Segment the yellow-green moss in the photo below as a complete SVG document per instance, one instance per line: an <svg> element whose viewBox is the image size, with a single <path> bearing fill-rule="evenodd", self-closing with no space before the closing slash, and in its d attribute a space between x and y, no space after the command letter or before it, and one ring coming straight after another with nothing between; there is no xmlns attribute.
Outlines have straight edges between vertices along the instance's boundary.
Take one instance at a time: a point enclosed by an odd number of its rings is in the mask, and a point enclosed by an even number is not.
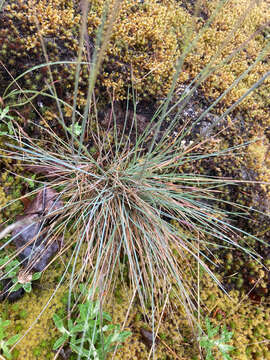
<svg viewBox="0 0 270 360"><path fill-rule="evenodd" d="M42 349L39 356L40 359L48 359L48 354L51 354L50 359L53 359L52 345L51 340L55 340L58 335L52 320L52 316L59 308L63 306L60 301L60 299L63 294L63 288L60 288L57 294L49 303L48 307L39 319L35 325L34 323L40 313L46 305L52 295L53 289L46 289L44 284L43 287L35 290L29 294L26 294L23 298L13 305L0 304L1 313L3 311L3 307L6 307L7 317L11 321L8 334L10 336L16 333L23 335L16 346L20 359L34 360L36 358L34 349L38 348L42 341L50 341L50 347Z"/></svg>
<svg viewBox="0 0 270 360"><path fill-rule="evenodd" d="M227 325L228 329L235 331L231 343L235 348L231 358L235 360L250 360L258 357L260 352L268 359L265 345L269 339L270 335L269 330L270 310L264 302L254 304L244 293L236 290L230 292L230 297L223 293L204 271L200 277L200 292L201 322L203 327L205 315L209 316L212 323L216 325ZM169 298L171 303L163 308L161 300L160 307L156 307L156 319L155 328L159 327L155 359L160 360L165 359L164 355L175 354L182 360L190 360L198 356L198 347L196 341L196 336L192 331L182 304L180 303L173 286ZM106 311L112 315L113 323L123 325L125 330L129 330L133 333L116 352L115 359L130 360L130 359L145 360L149 353L149 348L142 340L141 329L145 328L151 330L147 318L151 321L151 305L144 316L138 299L135 297L133 305L129 306L133 293L119 278L116 283L118 296L114 297L107 296L104 305ZM12 321L8 330L9 337L16 333L24 334L35 321L53 293L59 276L63 269L60 261L56 266L52 266L43 274L40 285L34 291L26 295L15 304L0 303L0 310L3 317ZM60 309L65 314L65 305L62 300L67 290L66 286L61 286L55 297L51 299L47 308L38 321L16 347L20 357L30 360L41 359L53 359L54 355L51 349L55 340L60 334L56 329L51 319L53 314ZM192 267L185 266L186 271L183 275L192 282ZM192 266L193 262L186 258L181 261ZM221 360L220 354L216 353L214 359ZM157 290L162 288L162 284L156 284ZM112 353L108 359L113 359ZM65 258L61 259L65 262Z"/></svg>
<svg viewBox="0 0 270 360"><path fill-rule="evenodd" d="M165 96L170 87L176 61L183 51L183 42L186 32L193 32L191 40L203 25L189 14L174 0L159 1L151 0L142 3L126 0L121 2L120 11L115 21L98 82L100 89L105 87L115 99L125 98L127 94L126 90L131 84L131 79L139 97L152 96L157 99ZM213 64L220 66L202 85L205 96L216 99L254 60L267 41L264 31L252 37L253 33L266 23L269 16L269 8L267 2L255 2L239 25L238 21L246 11L247 2L243 0L232 0L227 2L211 25L199 39L196 46L186 58L179 80L179 84L191 80L215 57ZM9 49L9 60L17 64L9 70L17 74L28 66L44 62L40 38L37 34L37 26L44 40L51 61L59 59L71 60L76 58L78 47L80 12L79 2L60 0L52 1L21 0L4 8L3 27L0 32L2 47L1 60L8 65L5 50ZM266 79L262 87L254 94L248 97L241 106L249 110L250 116L255 116L259 120L266 121L268 99L267 92L270 79ZM223 99L226 105L231 104L241 96L267 69L267 61L257 65L244 80ZM88 30L89 40L92 45L104 8L105 1L91 1L88 18ZM71 87L74 77L69 65L69 71L61 66L61 70L53 68L55 79L63 81L63 90L67 84L61 73L70 77L68 81ZM242 50L232 58L228 64L222 65L222 61L246 41L251 37ZM204 5L209 14L213 13L219 1L211 1ZM35 80L30 76L28 80L32 85L38 85L39 80ZM82 85L86 86L87 72L82 77ZM232 30L231 36L227 38Z"/></svg>
<svg viewBox="0 0 270 360"><path fill-rule="evenodd" d="M18 177L12 176L9 171L4 171L0 177L0 208L4 207L12 200L21 196L21 185L23 180ZM22 208L22 205L20 201L16 201L7 207L1 210L0 215L0 223L12 218L20 212Z"/></svg>
<svg viewBox="0 0 270 360"><path fill-rule="evenodd" d="M252 143L248 146L247 151L248 159L250 168L254 170L258 175L258 180L259 180L265 183L270 183L270 142L265 136L259 140ZM261 184L261 188L266 191L267 187L266 184ZM269 213L270 215L270 208Z"/></svg>
<svg viewBox="0 0 270 360"><path fill-rule="evenodd" d="M218 65L218 69L202 84L205 96L215 99L227 89L231 83L247 69L250 64L254 62L259 53L267 43L267 39L261 31L256 36L252 36L254 32L264 25L269 28L269 24L266 25L270 14L268 2L254 2L249 11L245 14L247 7L247 2L244 0L232 0L227 2L218 15L211 26L205 31L201 39L198 41L196 49L188 56L186 62L191 78L195 77L209 62L215 56L214 65ZM240 108L248 110L250 117L256 116L256 119L267 121L267 105L270 99L265 96L270 84L269 79L266 79L263 85L260 89L247 98L242 104ZM224 100L226 106L230 105L246 92L267 70L268 64L267 60L253 68L247 77L246 77L235 87L227 94ZM245 42L243 49L239 52L226 64L222 65L223 60L240 47ZM213 13L219 1L212 1L204 3L211 15Z"/></svg>

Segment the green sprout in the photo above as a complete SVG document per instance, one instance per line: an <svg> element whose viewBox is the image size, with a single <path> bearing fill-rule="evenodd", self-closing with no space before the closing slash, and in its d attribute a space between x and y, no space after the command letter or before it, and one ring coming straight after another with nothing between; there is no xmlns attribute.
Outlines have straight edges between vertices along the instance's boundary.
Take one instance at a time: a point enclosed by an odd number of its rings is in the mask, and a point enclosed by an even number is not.
<svg viewBox="0 0 270 360"><path fill-rule="evenodd" d="M69 344L72 351L83 358L99 360L105 359L107 354L114 349L113 343L124 342L127 337L132 333L129 331L120 331L119 325L109 324L112 320L109 314L100 310L100 301L95 301L87 300L82 304L78 304L79 312L79 316L76 320L70 319L67 322L67 328L65 327L64 322L57 314L53 314L53 319L56 326L62 335L55 343L52 350L56 350L63 345L69 340Z"/></svg>
<svg viewBox="0 0 270 360"><path fill-rule="evenodd" d="M8 326L10 322L9 320L2 320L2 318L0 318L0 349L4 355L7 359L11 359L11 352L10 354L9 346L11 346L13 345L17 342L21 335L17 334L8 339L4 339L6 338L5 330L4 328Z"/></svg>
<svg viewBox="0 0 270 360"><path fill-rule="evenodd" d="M1 120L0 127L0 135L12 135L14 134L12 122L11 120L13 120L13 117L8 115L9 109L9 107L8 106L3 109L0 108L0 122ZM2 126L5 125L7 126L7 130L2 130ZM8 119L10 121L6 122L4 121L4 119ZM2 122L3 120L3 124Z"/></svg>
<svg viewBox="0 0 270 360"><path fill-rule="evenodd" d="M32 290L32 281L38 280L41 276L41 272L37 272L33 274L31 275L32 274L25 275L27 274L23 273L22 272L23 276L20 276L20 273L12 279L12 282L15 284L11 287L10 291L13 292L18 290L21 288L23 288L25 292L30 293Z"/></svg>
<svg viewBox="0 0 270 360"><path fill-rule="evenodd" d="M20 262L16 259L9 262L9 258L6 254L6 256L2 258L0 258L0 267L4 267L4 271L2 271L1 275L1 279L11 279L13 283L13 284L9 290L10 292L14 292L20 289L21 288L23 288L25 292L29 293L32 289L32 281L38 280L41 276L41 272L37 272L33 274L28 274L24 272L20 272L19 269Z"/></svg>
<svg viewBox="0 0 270 360"><path fill-rule="evenodd" d="M34 189L35 185L36 174L34 174L29 178L25 178L25 179L28 184L30 189Z"/></svg>
<svg viewBox="0 0 270 360"><path fill-rule="evenodd" d="M0 259L0 265L1 269L3 266L5 270L0 272L2 281L4 279L13 278L16 276L19 270L20 261L19 263L19 261L15 259L16 260L9 261L9 257L6 255L5 257L1 258Z"/></svg>
<svg viewBox="0 0 270 360"><path fill-rule="evenodd" d="M229 332L226 327L226 325L223 327L221 333L220 338L216 338L219 333L219 326L215 327L212 327L211 323L208 317L207 316L205 322L207 331L207 335L199 337L199 342L200 346L206 350L206 360L214 360L214 357L212 353L213 349L218 349L222 355L223 359L226 360L231 360L231 357L227 353L235 349L232 345L225 344L230 341L233 335L233 332Z"/></svg>
<svg viewBox="0 0 270 360"><path fill-rule="evenodd" d="M74 123L73 129L72 126L68 127L67 130L74 135L78 136L81 135L82 131L82 126L78 124L78 122Z"/></svg>

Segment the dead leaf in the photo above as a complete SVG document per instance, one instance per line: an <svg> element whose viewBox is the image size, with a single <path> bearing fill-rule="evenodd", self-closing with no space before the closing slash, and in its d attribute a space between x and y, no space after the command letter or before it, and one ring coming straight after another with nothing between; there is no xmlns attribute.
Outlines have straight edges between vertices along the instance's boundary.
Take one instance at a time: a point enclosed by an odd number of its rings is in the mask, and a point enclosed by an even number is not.
<svg viewBox="0 0 270 360"><path fill-rule="evenodd" d="M47 228L48 222L50 215L53 216L55 211L60 209L64 206L62 202L59 198L59 194L54 190L49 188L45 188L38 192L36 197L29 203L24 212L24 214L17 217L17 221L14 225L12 234L14 243L16 247L20 252L19 257L22 262L24 267L29 266L34 271L42 271L47 265L54 254L60 249L56 242L49 243Z"/></svg>
<svg viewBox="0 0 270 360"><path fill-rule="evenodd" d="M32 200L32 201L29 205L25 210L25 215L32 214L37 214L41 215L46 216L56 210L61 209L63 205L62 201L58 200L59 195L55 190L48 188L46 188L38 192L36 198Z"/></svg>

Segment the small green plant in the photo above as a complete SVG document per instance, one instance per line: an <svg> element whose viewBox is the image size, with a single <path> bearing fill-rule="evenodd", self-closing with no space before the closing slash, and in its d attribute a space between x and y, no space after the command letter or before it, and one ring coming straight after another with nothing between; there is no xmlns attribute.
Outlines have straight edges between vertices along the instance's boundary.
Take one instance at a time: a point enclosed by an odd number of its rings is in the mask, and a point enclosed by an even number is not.
<svg viewBox="0 0 270 360"><path fill-rule="evenodd" d="M17 259L10 261L9 262L9 258L6 254L6 256L2 258L0 258L0 267L4 267L4 271L2 271L1 276L2 280L6 279L10 279L13 283L9 290L11 292L17 291L21 288L23 288L25 292L29 293L32 289L32 281L38 280L41 276L41 272L37 272L33 274L30 274L23 271L19 271L19 267L20 263Z"/></svg>
<svg viewBox="0 0 270 360"><path fill-rule="evenodd" d="M27 182L30 189L34 189L35 188L35 184L36 174L34 174L29 178L25 178L26 182Z"/></svg>
<svg viewBox="0 0 270 360"><path fill-rule="evenodd" d="M6 338L5 330L4 328L8 326L10 322L9 320L3 320L1 317L0 320L0 349L3 354L7 359L11 359L11 354L9 348L9 346L11 346L17 342L20 336L21 335L17 334L8 339L4 339Z"/></svg>
<svg viewBox="0 0 270 360"><path fill-rule="evenodd" d="M9 261L9 256L7 255L1 258L0 259L0 268L4 268L4 270L1 270L0 275L1 273L1 277L2 281L3 279L14 278L17 274L19 270L19 265L20 265L19 261L15 259L16 260Z"/></svg>
<svg viewBox="0 0 270 360"><path fill-rule="evenodd" d="M10 113L9 112L9 108L8 106L3 109L0 109L0 120L3 120L5 118L11 120L13 119L13 117L6 114Z"/></svg>
<svg viewBox="0 0 270 360"><path fill-rule="evenodd" d="M0 135L12 135L14 134L13 130L13 126L11 120L13 120L13 117L8 115L9 111L9 107L8 106L3 109L0 108ZM6 122L3 120L6 119L10 121Z"/></svg>
<svg viewBox="0 0 270 360"><path fill-rule="evenodd" d="M75 122L73 127L71 126L66 129L70 132L69 133L73 134L77 136L81 135L82 131L82 126L78 124L80 123L76 122Z"/></svg>
<svg viewBox="0 0 270 360"><path fill-rule="evenodd" d="M12 279L12 280L14 284L10 290L11 292L19 290L21 288L23 288L25 292L29 293L32 289L32 281L38 280L41 276L41 272L37 272L33 274L27 274L23 272L24 273L20 273Z"/></svg>
<svg viewBox="0 0 270 360"><path fill-rule="evenodd" d="M128 331L120 331L119 325L109 324L112 320L109 314L100 310L100 302L87 299L85 303L78 305L79 309L79 316L76 320L70 319L67 322L67 328L65 327L64 322L57 314L53 314L53 319L56 326L62 335L55 343L52 350L56 350L69 340L70 349L83 358L101 360L106 359L106 355L114 349L113 343L122 342L132 333Z"/></svg>
<svg viewBox="0 0 270 360"><path fill-rule="evenodd" d="M208 317L206 317L205 324L206 324L207 334L204 336L200 336L199 338L199 342L200 346L206 350L206 360L214 360L214 357L212 353L213 349L218 349L222 355L223 359L226 360L231 360L231 357L227 354L231 351L235 348L234 347L225 343L229 342L233 335L233 332L229 332L226 327L226 326L223 327L221 331L220 338L216 338L219 333L219 326L215 327L212 327L212 325Z"/></svg>

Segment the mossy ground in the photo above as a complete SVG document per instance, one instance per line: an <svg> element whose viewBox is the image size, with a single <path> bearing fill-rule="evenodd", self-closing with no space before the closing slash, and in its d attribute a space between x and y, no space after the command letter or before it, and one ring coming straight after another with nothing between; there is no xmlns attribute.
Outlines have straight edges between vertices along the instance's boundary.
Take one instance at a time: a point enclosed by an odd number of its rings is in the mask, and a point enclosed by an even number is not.
<svg viewBox="0 0 270 360"><path fill-rule="evenodd" d="M166 96L171 84L175 61L183 50L183 40L187 31L192 31L191 41L203 26L217 5L217 1L203 2L204 19L200 14L196 19L182 5L187 2L170 0L137 2L125 0L115 25L100 74L98 78L96 91L104 105L104 94L118 100L125 99L131 80L139 98L159 100ZM80 2L62 0L52 1L19 0L6 6L0 17L0 59L15 77L32 66L45 61L40 40L37 34L36 13L39 20L39 26L51 61L75 60L78 49L78 36L80 17ZM202 170L216 175L244 177L249 180L270 181L269 151L270 147L269 92L270 81L268 77L261 87L245 99L226 120L227 129L216 139L210 139L204 152L221 149L260 137L259 141L253 143L241 150L237 158L230 155L224 158L202 163ZM270 354L267 348L269 341L270 314L267 299L262 296L255 302L238 290L230 292L231 299L224 294L204 275L201 279L201 297L204 311L215 324L227 324L234 332L232 343L236 348L232 356L234 360L256 359L270 359ZM186 86L216 55L212 65L218 65L270 19L269 1L255 2L239 28L227 38L247 8L247 2L243 0L228 1L217 18L199 40L196 47L186 59L176 87ZM172 310L166 312L160 324L160 340L156 350L156 360L174 359L173 351L182 360L199 358L197 345L181 307L174 298ZM200 87L201 98L210 104L252 63L269 38L269 23L245 44L239 53L225 64L219 65L217 69ZM38 288L14 305L0 304L1 315L11 320L9 334L24 333L38 315L52 294L55 279L60 276L52 268L46 271ZM18 359L53 359L51 348L57 332L51 319L53 313L63 306L60 300L65 290L61 288L34 328L16 345ZM117 352L116 359L147 359L149 349L142 341L140 329L147 325L142 316L140 306L135 303L126 322L133 334ZM235 187L223 195L230 200L236 200L243 204L259 208L265 215L270 214L269 184ZM13 175L17 170L14 163L1 158L0 206L26 192L28 185L21 179ZM265 60L255 66L247 77L227 94L214 112L219 115L240 96L269 69L269 51ZM52 69L59 96L72 104L72 98L75 66L66 65ZM108 305L108 310L112 315L115 323L123 322L127 310L130 292L120 286L114 302ZM90 46L99 24L104 2L92 0L88 20L88 32ZM23 88L35 90L41 89L49 78L46 70L27 75L19 82ZM257 220L245 225L256 235L260 234L265 241L269 241L269 225L265 216L257 215ZM18 201L0 213L0 222L9 221L23 209L23 204ZM79 105L83 105L87 86L88 75L86 66L81 73L79 99ZM53 122L55 109L49 100L43 114L47 121ZM25 121L37 115L27 106L19 110ZM1 92L11 80L5 71L1 68ZM70 112L66 109L66 120L70 122ZM235 271L241 271L249 260L244 259L244 265ZM0 142L2 147L5 140L2 135Z"/></svg>
<svg viewBox="0 0 270 360"><path fill-rule="evenodd" d="M222 326L226 325L229 330L235 332L230 344L236 348L231 355L232 359L239 360L260 359L270 359L268 347L270 336L269 328L270 320L270 310L266 299L261 299L260 303L251 301L243 291L235 290L230 292L228 296L222 292L206 273L200 273L201 323L203 327L205 316L208 315L212 324ZM160 323L155 325L159 327L158 340L155 351L155 359L159 360L178 359L185 360L200 359L196 338L191 329L182 306L177 298L176 294L172 291L170 295L171 305L164 308L157 309L158 319L162 317ZM150 347L145 342L141 333L142 329L152 330L147 321L147 317L151 318L151 310L144 316L138 301L135 297L133 305L129 308L132 293L128 288L119 282L115 295L108 303L104 304L106 311L110 313L115 324L124 324L125 330L129 330L133 333L116 352L115 359L132 359L143 360L148 358ZM64 314L65 310L67 287L61 286L55 297L50 301L48 306L35 325L17 345L13 359L54 359L52 347L59 334L52 320L52 315L56 312ZM0 303L0 309L3 318L11 320L7 333L10 336L16 333L25 334L35 321L47 303L55 288L58 270L50 268L43 276L41 281L33 291L14 304ZM215 359L221 359L219 354L215 352ZM128 308L130 313L126 319ZM112 354L109 358L113 358Z"/></svg>

